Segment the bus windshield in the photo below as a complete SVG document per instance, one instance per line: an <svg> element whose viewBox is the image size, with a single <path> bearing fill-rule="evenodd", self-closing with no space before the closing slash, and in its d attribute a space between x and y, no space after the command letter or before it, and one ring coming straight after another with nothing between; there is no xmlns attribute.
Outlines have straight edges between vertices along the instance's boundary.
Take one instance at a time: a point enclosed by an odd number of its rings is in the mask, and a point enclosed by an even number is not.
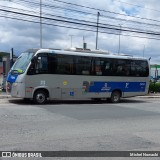
<svg viewBox="0 0 160 160"><path fill-rule="evenodd" d="M21 74L25 72L30 62L32 57L33 57L34 53L30 52L25 52L20 55L11 69L11 73L14 74Z"/></svg>

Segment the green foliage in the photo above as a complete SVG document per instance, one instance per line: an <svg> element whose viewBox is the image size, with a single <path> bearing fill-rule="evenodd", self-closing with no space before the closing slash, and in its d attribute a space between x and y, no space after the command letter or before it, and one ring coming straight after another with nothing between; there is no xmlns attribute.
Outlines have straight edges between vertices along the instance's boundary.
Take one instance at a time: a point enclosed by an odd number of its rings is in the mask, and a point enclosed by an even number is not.
<svg viewBox="0 0 160 160"><path fill-rule="evenodd" d="M160 92L160 82L150 82L149 89L150 92Z"/></svg>
<svg viewBox="0 0 160 160"><path fill-rule="evenodd" d="M0 57L6 56L10 56L10 54L6 52L0 52Z"/></svg>
<svg viewBox="0 0 160 160"><path fill-rule="evenodd" d="M2 58L5 56L10 56L10 54L5 52L0 52L0 62L2 62Z"/></svg>

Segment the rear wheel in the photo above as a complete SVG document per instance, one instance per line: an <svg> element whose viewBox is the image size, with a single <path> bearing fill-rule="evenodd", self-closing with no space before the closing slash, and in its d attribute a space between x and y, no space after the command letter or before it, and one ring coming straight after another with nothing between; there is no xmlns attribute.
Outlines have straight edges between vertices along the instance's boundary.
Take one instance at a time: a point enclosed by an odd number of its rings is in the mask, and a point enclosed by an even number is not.
<svg viewBox="0 0 160 160"><path fill-rule="evenodd" d="M47 93L46 92L42 90L39 90L35 92L34 95L33 99L34 103L38 104L42 104L46 103L47 99Z"/></svg>
<svg viewBox="0 0 160 160"><path fill-rule="evenodd" d="M118 103L120 100L121 95L119 91L113 91L111 95L110 101L113 103Z"/></svg>

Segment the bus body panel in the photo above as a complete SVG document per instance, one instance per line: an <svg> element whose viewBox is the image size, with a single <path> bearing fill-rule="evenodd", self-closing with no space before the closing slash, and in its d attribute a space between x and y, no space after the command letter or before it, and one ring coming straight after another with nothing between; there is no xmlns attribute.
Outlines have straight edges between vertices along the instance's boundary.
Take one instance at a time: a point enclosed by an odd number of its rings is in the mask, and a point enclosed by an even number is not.
<svg viewBox="0 0 160 160"><path fill-rule="evenodd" d="M122 97L129 97L137 95L143 95L148 93L147 89L146 89L148 85L146 82L145 77L141 78L138 78L138 82L137 83L137 78L128 79L124 78L118 78L118 76L116 80L113 80L113 77L102 77L78 76L66 75L65 77L62 75L41 74L37 75L27 75L25 81L25 93L16 96L20 97L24 96L24 98L33 98L33 93L34 95L35 90L42 88L47 89L49 93L49 99L71 99L92 98L108 98L110 97L113 90L120 90L122 93ZM20 87L24 86L22 82L21 85L16 88L13 84L14 92L16 92L20 89Z"/></svg>
<svg viewBox="0 0 160 160"><path fill-rule="evenodd" d="M26 94L25 93L25 74L21 74L21 75L16 76L15 82L13 82L11 92L12 97L14 97L25 98Z"/></svg>

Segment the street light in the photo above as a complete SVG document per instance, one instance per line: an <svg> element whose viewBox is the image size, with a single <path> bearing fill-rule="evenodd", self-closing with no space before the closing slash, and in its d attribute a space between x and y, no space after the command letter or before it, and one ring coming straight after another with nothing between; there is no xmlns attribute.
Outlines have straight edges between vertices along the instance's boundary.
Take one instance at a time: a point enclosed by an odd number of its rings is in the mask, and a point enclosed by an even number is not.
<svg viewBox="0 0 160 160"><path fill-rule="evenodd" d="M72 47L72 37L75 35L69 35L71 38L71 49Z"/></svg>
<svg viewBox="0 0 160 160"><path fill-rule="evenodd" d="M143 58L144 56L145 48L145 44L144 46L143 51Z"/></svg>

